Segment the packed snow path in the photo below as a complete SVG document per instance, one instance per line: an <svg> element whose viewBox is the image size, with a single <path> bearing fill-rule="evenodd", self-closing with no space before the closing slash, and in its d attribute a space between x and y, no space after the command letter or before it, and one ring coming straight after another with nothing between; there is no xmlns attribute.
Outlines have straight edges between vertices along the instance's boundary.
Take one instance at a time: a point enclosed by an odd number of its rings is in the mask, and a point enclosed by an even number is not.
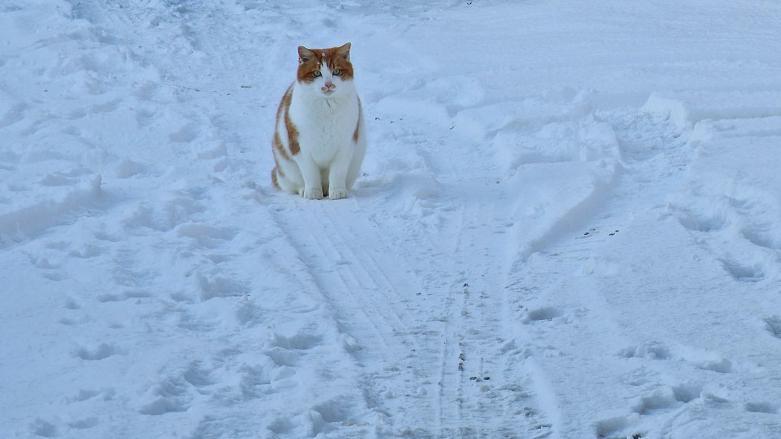
<svg viewBox="0 0 781 439"><path fill-rule="evenodd" d="M781 127L781 6L775 2L676 1L522 2L492 0L376 3L340 1L6 0L0 4L0 397L0 437L121 438L735 438L781 438ZM270 142L277 101L294 76L297 45L327 46L352 41L356 78L368 121L369 148L363 174L349 200L314 202L278 193L270 187Z"/></svg>

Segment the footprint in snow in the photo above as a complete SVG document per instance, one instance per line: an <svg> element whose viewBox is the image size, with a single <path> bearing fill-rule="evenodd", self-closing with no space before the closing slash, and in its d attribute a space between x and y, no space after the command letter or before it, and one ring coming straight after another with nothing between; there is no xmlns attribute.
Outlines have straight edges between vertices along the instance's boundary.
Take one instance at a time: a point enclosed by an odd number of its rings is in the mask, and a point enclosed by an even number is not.
<svg viewBox="0 0 781 439"><path fill-rule="evenodd" d="M773 403L765 402L749 402L744 405L745 410L749 412L756 413L773 414L777 414L779 409L778 405Z"/></svg>
<svg viewBox="0 0 781 439"><path fill-rule="evenodd" d="M674 208L673 212L681 225L688 230L696 232L713 232L723 229L727 224L727 218L724 212L719 211L709 212L702 210L695 210L687 208Z"/></svg>
<svg viewBox="0 0 781 439"><path fill-rule="evenodd" d="M763 268L759 263L751 264L747 264L733 259L725 258L720 260L723 267L732 278L740 282L759 282L765 278L765 273Z"/></svg>
<svg viewBox="0 0 781 439"><path fill-rule="evenodd" d="M619 352L619 356L626 358L645 358L659 360L665 360L671 358L671 353L669 348L663 343L655 341L650 341L645 343L623 349Z"/></svg>
<svg viewBox="0 0 781 439"><path fill-rule="evenodd" d="M764 319L765 327L769 334L776 338L781 339L781 316L774 315Z"/></svg>
<svg viewBox="0 0 781 439"><path fill-rule="evenodd" d="M97 417L89 417L80 419L67 423L70 428L80 430L92 428L98 425L99 421Z"/></svg>
<svg viewBox="0 0 781 439"><path fill-rule="evenodd" d="M550 321L554 319L563 315L562 311L554 307L541 307L533 310L529 310L523 322L528 324L543 321Z"/></svg>
<svg viewBox="0 0 781 439"><path fill-rule="evenodd" d="M322 336L314 334L298 333L291 336L284 336L276 333L271 344L273 346L285 349L302 350L306 350L311 349L322 344Z"/></svg>
<svg viewBox="0 0 781 439"><path fill-rule="evenodd" d="M751 226L752 227L747 227L741 230L741 236L756 246L772 250L781 250L781 238L779 238L779 232L774 234L769 228L765 227Z"/></svg>
<svg viewBox="0 0 781 439"><path fill-rule="evenodd" d="M167 378L152 388L148 393L147 397L150 401L141 405L138 412L145 415L157 416L172 412L181 412L185 411L189 408L192 397L189 390L189 384L182 376L173 376Z"/></svg>
<svg viewBox="0 0 781 439"><path fill-rule="evenodd" d="M245 400L248 400L262 397L264 394L272 392L271 387L271 379L267 370L260 365L245 365L240 369L241 375L239 383L239 389Z"/></svg>
<svg viewBox="0 0 781 439"><path fill-rule="evenodd" d="M47 437L49 438L58 436L58 430L56 426L52 423L39 418L31 423L30 428L31 433L36 436L43 437Z"/></svg>
<svg viewBox="0 0 781 439"><path fill-rule="evenodd" d="M594 425L597 438L641 438L645 437L643 433L636 430L633 431L629 428L636 424L643 417L652 415L658 412L670 410L683 406L702 396L702 386L691 383L684 383L676 386L665 386L647 395L639 397L630 408L630 414L607 418L597 421ZM630 433L624 433L627 429Z"/></svg>
<svg viewBox="0 0 781 439"><path fill-rule="evenodd" d="M75 356L83 360L96 361L105 359L118 353L118 351L116 347L110 344L102 343L93 347L79 347L74 353Z"/></svg>
<svg viewBox="0 0 781 439"><path fill-rule="evenodd" d="M313 406L309 412L310 428L311 437L316 437L322 432L331 430L329 424L346 425L351 425L357 422L357 416L353 416L355 403L349 397L338 397Z"/></svg>

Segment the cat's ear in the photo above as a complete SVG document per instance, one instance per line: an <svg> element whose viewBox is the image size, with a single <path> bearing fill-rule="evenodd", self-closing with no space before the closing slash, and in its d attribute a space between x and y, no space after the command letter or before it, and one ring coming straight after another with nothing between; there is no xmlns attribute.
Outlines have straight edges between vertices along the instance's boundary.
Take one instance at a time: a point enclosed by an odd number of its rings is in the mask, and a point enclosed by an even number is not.
<svg viewBox="0 0 781 439"><path fill-rule="evenodd" d="M315 53L311 50L303 46L298 46L299 63L303 63L311 60L315 58L316 57Z"/></svg>
<svg viewBox="0 0 781 439"><path fill-rule="evenodd" d="M348 42L343 45L337 48L336 50L337 54L343 57L347 60L349 61L350 57L350 52L351 44L352 43Z"/></svg>

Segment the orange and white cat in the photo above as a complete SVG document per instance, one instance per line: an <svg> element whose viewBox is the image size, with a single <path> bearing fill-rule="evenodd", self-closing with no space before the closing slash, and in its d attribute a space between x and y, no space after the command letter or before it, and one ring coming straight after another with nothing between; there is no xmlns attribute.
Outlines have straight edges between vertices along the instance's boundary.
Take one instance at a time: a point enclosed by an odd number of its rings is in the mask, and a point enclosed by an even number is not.
<svg viewBox="0 0 781 439"><path fill-rule="evenodd" d="M310 49L298 46L299 61L296 80L286 91L277 110L275 131L272 147L276 165L272 171L272 181L275 186L287 192L297 194L309 199L319 199L326 196L332 199L345 198L358 176L366 147L365 132L361 106L353 80L353 67L350 61L350 42L339 47L324 49Z"/></svg>

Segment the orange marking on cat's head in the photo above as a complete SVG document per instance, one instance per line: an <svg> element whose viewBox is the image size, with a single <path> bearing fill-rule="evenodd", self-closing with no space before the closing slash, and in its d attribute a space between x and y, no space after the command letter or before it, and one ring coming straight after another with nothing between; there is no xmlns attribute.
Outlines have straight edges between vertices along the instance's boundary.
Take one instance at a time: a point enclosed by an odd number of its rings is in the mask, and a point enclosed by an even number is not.
<svg viewBox="0 0 781 439"><path fill-rule="evenodd" d="M326 65L332 74L344 81L352 80L354 75L353 65L350 61L350 52L351 44L349 42L341 46L323 49L310 49L303 46L298 46L299 63L297 73L297 79L299 83L310 84L319 80L323 76L321 71L322 65Z"/></svg>

